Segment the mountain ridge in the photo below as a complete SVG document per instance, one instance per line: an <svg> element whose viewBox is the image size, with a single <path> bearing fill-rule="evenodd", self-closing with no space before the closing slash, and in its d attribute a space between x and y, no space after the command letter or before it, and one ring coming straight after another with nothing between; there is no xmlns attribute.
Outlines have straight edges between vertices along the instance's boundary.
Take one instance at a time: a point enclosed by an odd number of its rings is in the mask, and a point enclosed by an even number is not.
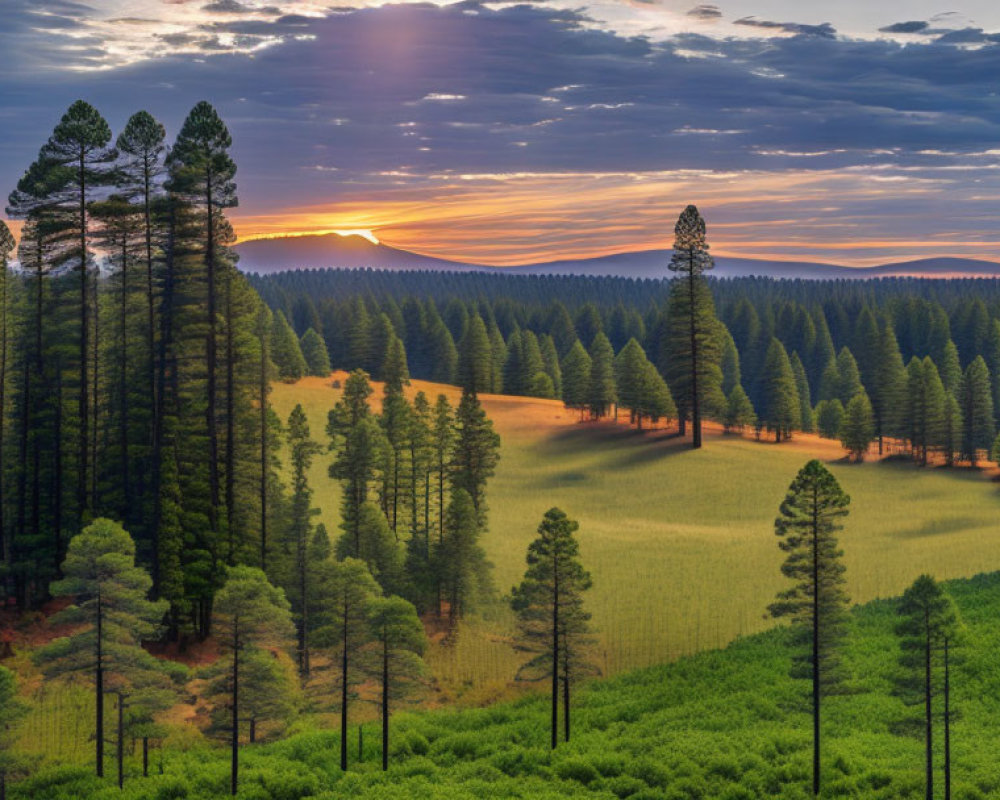
<svg viewBox="0 0 1000 800"><path fill-rule="evenodd" d="M653 279L667 276L670 250L660 249L618 253L590 258L553 260L502 267L452 260L421 254L380 243L376 244L361 236L333 233L249 240L236 245L242 270L260 275L297 269L366 268L400 271L425 270L527 275L585 275ZM854 267L810 261L784 261L718 256L713 274L718 277L762 277L817 280L896 277L949 278L1000 278L1000 263L972 258L935 257L888 263L870 267Z"/></svg>

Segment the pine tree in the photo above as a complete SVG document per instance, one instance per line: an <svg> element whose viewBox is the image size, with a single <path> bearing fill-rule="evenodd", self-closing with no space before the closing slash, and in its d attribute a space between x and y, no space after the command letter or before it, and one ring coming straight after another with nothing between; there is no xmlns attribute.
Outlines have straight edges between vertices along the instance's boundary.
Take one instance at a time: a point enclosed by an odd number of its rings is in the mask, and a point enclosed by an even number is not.
<svg viewBox="0 0 1000 800"><path fill-rule="evenodd" d="M945 392L945 398L940 441L936 443L944 453L946 466L954 466L955 456L961 452L963 444L963 435L964 427L961 407L953 392Z"/></svg>
<svg viewBox="0 0 1000 800"><path fill-rule="evenodd" d="M644 367L647 361L646 355L636 340L632 337L619 353L615 360L615 369L616 391L619 403L630 411L630 422L635 423L636 411L641 404L643 373Z"/></svg>
<svg viewBox="0 0 1000 800"><path fill-rule="evenodd" d="M105 736L104 723L105 692L127 687L140 673L161 671L160 662L141 648L141 642L154 636L169 605L164 601L151 601L147 598L152 582L147 573L134 564L135 544L122 526L100 517L71 540L62 568L63 578L51 585L51 593L58 597L72 597L74 602L52 618L54 622L80 626L74 634L56 640L37 651L36 658L50 677L80 672L94 675L96 774L103 777Z"/></svg>
<svg viewBox="0 0 1000 800"><path fill-rule="evenodd" d="M543 334L539 339L540 350L544 369L552 384L552 398L562 398L562 377L559 359L555 344L551 335Z"/></svg>
<svg viewBox="0 0 1000 800"><path fill-rule="evenodd" d="M722 342L720 361L720 367L722 374L721 392L727 397L731 394L734 387L742 382L742 378L739 352L732 335L726 327L719 321L719 332Z"/></svg>
<svg viewBox="0 0 1000 800"><path fill-rule="evenodd" d="M519 670L518 676L531 680L551 679L551 746L554 750L558 743L558 715L560 702L560 682L562 686L564 737L567 742L570 737L570 699L572 682L587 671L586 651L590 644L588 633L589 613L583 608L583 593L592 586L591 576L579 562L579 545L574 535L580 526L557 507L546 512L538 529L538 537L529 544L527 555L528 568L520 585L513 588L511 603L519 621L524 649L537 654Z"/></svg>
<svg viewBox="0 0 1000 800"><path fill-rule="evenodd" d="M444 535L434 554L435 568L441 586L438 609L438 616L442 612L440 600L447 600L449 607L449 618L453 624L478 602L492 593L492 584L489 576L490 566L479 543L480 528L475 507L468 492L460 488L455 490L445 514Z"/></svg>
<svg viewBox="0 0 1000 800"><path fill-rule="evenodd" d="M846 412L839 399L831 398L820 402L816 408L815 413L817 428L821 436L832 439L838 438L842 427Z"/></svg>
<svg viewBox="0 0 1000 800"><path fill-rule="evenodd" d="M962 376L961 364L958 351L954 342L949 339L946 343L941 353L940 358L935 360L942 383L946 392L959 393Z"/></svg>
<svg viewBox="0 0 1000 800"><path fill-rule="evenodd" d="M589 388L592 365L591 358L578 339L573 342L561 363L561 367L563 379L563 389L562 398L567 408L583 410L587 405L589 400Z"/></svg>
<svg viewBox="0 0 1000 800"><path fill-rule="evenodd" d="M929 356L921 360L914 358L907 367L907 389L905 414L907 437L915 454L923 465L927 464L929 451L944 438L946 403L946 394L934 363Z"/></svg>
<svg viewBox="0 0 1000 800"><path fill-rule="evenodd" d="M340 768L346 771L348 764L347 742L349 701L353 695L353 687L365 679L356 656L372 640L368 614L373 600L381 595L381 590L364 563L356 559L348 558L334 564L323 592L329 603L329 625L317 633L315 640L329 651L336 665L337 677L335 682L340 694Z"/></svg>
<svg viewBox="0 0 1000 800"><path fill-rule="evenodd" d="M204 312L206 393L205 398L205 429L208 446L207 463L209 498L209 529L214 533L220 530L219 514L222 503L220 474L218 364L218 323L222 310L220 273L226 269L225 254L220 246L220 226L225 228L223 210L237 204L235 182L236 166L228 152L232 144L230 133L213 107L204 101L197 104L188 115L167 160L169 172L168 190L185 201L196 212L200 255L204 270L205 301Z"/></svg>
<svg viewBox="0 0 1000 800"><path fill-rule="evenodd" d="M800 412L799 419L796 426L803 432L810 433L814 430L814 424L811 397L808 378L798 352L793 352L790 358L791 365L799 401Z"/></svg>
<svg viewBox="0 0 1000 800"><path fill-rule="evenodd" d="M289 605L282 590L271 585L262 570L241 565L231 569L222 587L216 595L214 607L215 625L231 692L230 697L231 774L230 789L233 796L237 795L239 763L239 735L241 715L241 670L244 658L252 658L263 649L287 649L294 632Z"/></svg>
<svg viewBox="0 0 1000 800"><path fill-rule="evenodd" d="M788 554L781 572L796 583L793 587L779 593L776 602L768 607L773 618L789 618L792 625L794 647L792 677L810 679L812 686L813 749L812 790L815 797L820 793L821 703L822 697L841 691L845 677L840 652L846 632L848 598L844 589L842 554L835 534L841 527L838 520L847 514L850 500L831 473L818 460L811 460L798 474L790 486L775 523L775 532L780 538L779 547Z"/></svg>
<svg viewBox="0 0 1000 800"><path fill-rule="evenodd" d="M678 414L676 406L669 388L652 362L646 360L641 367L639 406L636 414L638 427L641 431L643 417L648 418L655 425L661 418L676 419Z"/></svg>
<svg viewBox="0 0 1000 800"><path fill-rule="evenodd" d="M598 333L595 337L590 349L591 370L588 391L588 404L592 418L600 418L608 414L612 405L616 403L614 368L614 353L608 338L602 333Z"/></svg>
<svg viewBox="0 0 1000 800"><path fill-rule="evenodd" d="M852 353L848 348L844 347L839 352L836 360L837 378L836 396L846 408L850 401L858 392L863 390L860 375L860 371Z"/></svg>
<svg viewBox="0 0 1000 800"><path fill-rule="evenodd" d="M5 590L7 577L11 564L11 538L8 534L6 509L7 501L6 485L7 461L5 433L5 422L8 418L8 400L7 387L12 359L11 345L14 316L12 307L11 286L13 282L8 265L9 257L15 250L16 242L6 223L0 220L0 591L5 591L5 597L10 596Z"/></svg>
<svg viewBox="0 0 1000 800"><path fill-rule="evenodd" d="M895 681L895 691L907 705L923 705L923 735L925 747L925 797L929 800L934 798L933 722L935 718L934 701L943 691L942 658L944 650L949 640L954 643L960 624L958 612L952 600L932 577L926 574L920 576L904 593L898 609L901 618L896 627L896 633L900 638L901 653L899 659L901 670ZM950 795L950 785L945 791Z"/></svg>
<svg viewBox="0 0 1000 800"><path fill-rule="evenodd" d="M866 393L862 390L851 399L847 406L840 429L840 437L843 445L857 462L862 462L875 435L874 416L871 403Z"/></svg>
<svg viewBox="0 0 1000 800"><path fill-rule="evenodd" d="M300 341L300 349L306 364L306 373L313 376L324 377L328 376L332 370L326 345L322 338L311 326L303 335Z"/></svg>
<svg viewBox="0 0 1000 800"><path fill-rule="evenodd" d="M388 770L390 706L407 695L427 671L421 656L426 647L426 638L423 627L413 605L401 597L375 598L368 607L368 623L370 627L373 648L369 653L368 673L376 680L379 688L382 728L382 770Z"/></svg>
<svg viewBox="0 0 1000 800"><path fill-rule="evenodd" d="M300 379L309 372L309 368L297 338L283 313L279 311L274 314L272 319L271 356L276 367L279 379L288 383L292 383Z"/></svg>
<svg viewBox="0 0 1000 800"><path fill-rule="evenodd" d="M996 435L991 383L988 368L982 356L977 356L967 367L960 385L959 402L963 422L961 442L962 458L969 460L973 467L977 466L980 451L989 449Z"/></svg>
<svg viewBox="0 0 1000 800"><path fill-rule="evenodd" d="M900 431L900 419L906 388L906 373L895 334L889 321L883 321L879 336L877 355L874 360L873 375L867 379L874 412L876 435L878 439L879 455L883 453L885 436L896 436Z"/></svg>
<svg viewBox="0 0 1000 800"><path fill-rule="evenodd" d="M403 569L403 554L381 508L373 501L365 501L359 508L356 531L345 531L338 540L336 547L336 557L341 560L347 558L358 559L364 563L386 593L396 593L404 590Z"/></svg>
<svg viewBox="0 0 1000 800"><path fill-rule="evenodd" d="M738 384L731 391L727 401L727 407L724 419L724 427L727 432L734 429L741 432L747 427L754 427L757 422L757 417L750 400L742 386Z"/></svg>
<svg viewBox="0 0 1000 800"><path fill-rule="evenodd" d="M777 338L773 338L768 349L763 371L764 399L763 412L760 417L768 431L774 433L776 442L789 438L792 430L801 417L801 411L791 364L783 346Z"/></svg>
<svg viewBox="0 0 1000 800"><path fill-rule="evenodd" d="M680 278L672 282L668 310L667 355L665 376L674 393L680 416L682 435L688 416L692 422L692 446L697 449L702 445L701 420L705 400L723 380L719 364L721 355L719 338L716 334L714 302L701 273L715 265L708 251L705 223L695 206L689 205L680 216L675 227L674 252L669 266L672 271L683 273Z"/></svg>
<svg viewBox="0 0 1000 800"><path fill-rule="evenodd" d="M308 675L310 670L309 645L308 635L310 630L309 607L315 593L313 583L315 567L310 558L309 548L313 533L313 519L319 511L312 507L312 490L309 485L308 475L314 456L320 452L318 444L311 439L309 425L301 404L297 404L291 413L288 422L289 459L292 470L292 491L290 524L285 538L284 547L291 557L292 570L286 582L286 593L292 606L297 632L298 669L301 675Z"/></svg>
<svg viewBox="0 0 1000 800"><path fill-rule="evenodd" d="M486 530L487 505L486 500L486 483L493 475L500 458L500 437L494 431L492 422L487 416L476 395L464 391L455 415L456 434L451 467L452 489L463 489L469 494L476 509L481 529Z"/></svg>
<svg viewBox="0 0 1000 800"><path fill-rule="evenodd" d="M458 347L459 355L458 377L463 390L474 395L480 392L489 392L494 384L494 373L493 354L488 333L481 317L477 313L469 319Z"/></svg>
<svg viewBox="0 0 1000 800"><path fill-rule="evenodd" d="M330 477L342 481L343 495L341 505L341 529L350 542L350 552L359 553L361 545L361 508L368 500L370 486L385 469L389 449L382 428L370 417L364 416L354 426L348 429L338 450L336 458L329 470Z"/></svg>

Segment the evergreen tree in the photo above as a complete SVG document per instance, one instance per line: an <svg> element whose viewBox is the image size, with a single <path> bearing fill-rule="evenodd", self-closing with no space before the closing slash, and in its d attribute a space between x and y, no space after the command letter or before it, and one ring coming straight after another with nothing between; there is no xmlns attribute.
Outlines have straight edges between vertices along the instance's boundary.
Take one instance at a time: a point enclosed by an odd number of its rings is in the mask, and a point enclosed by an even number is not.
<svg viewBox="0 0 1000 800"><path fill-rule="evenodd" d="M577 338L571 345L561 364L563 380L563 389L562 398L567 408L583 410L589 402L590 377L592 368L591 358Z"/></svg>
<svg viewBox="0 0 1000 800"><path fill-rule="evenodd" d="M500 457L500 436L494 432L492 422L487 416L475 394L464 391L455 415L456 434L451 467L451 481L453 490L462 489L468 493L476 509L481 529L485 530L487 510L485 489L488 479L493 476Z"/></svg>
<svg viewBox="0 0 1000 800"><path fill-rule="evenodd" d="M976 467L980 451L989 449L996 434L994 416L991 381L986 363L982 356L976 356L967 367L960 385L960 405L963 424L961 442L962 458L969 460L972 466Z"/></svg>
<svg viewBox="0 0 1000 800"><path fill-rule="evenodd" d="M590 350L591 370L588 391L588 404L592 418L600 418L609 413L611 407L616 401L615 388L614 353L608 338L602 333L598 333L595 337Z"/></svg>
<svg viewBox="0 0 1000 800"><path fill-rule="evenodd" d="M647 361L646 354L634 338L629 340L619 353L615 360L616 393L619 403L630 411L630 422L635 423L636 411L642 403L642 392L643 372Z"/></svg>
<svg viewBox="0 0 1000 800"><path fill-rule="evenodd" d="M58 639L37 651L36 658L50 677L80 672L90 673L94 676L96 774L103 777L105 736L104 723L105 692L128 687L138 674L163 670L159 661L142 649L141 642L154 636L169 604L164 601L152 601L147 598L152 583L147 573L134 564L135 546L130 536L118 524L100 517L71 540L62 568L63 578L51 585L53 596L73 598L73 603L53 617L54 622L80 626L69 636Z"/></svg>
<svg viewBox="0 0 1000 800"><path fill-rule="evenodd" d="M279 311L272 317L271 356L277 369L279 379L288 383L293 383L309 373L309 368L297 338L283 313Z"/></svg>
<svg viewBox="0 0 1000 800"><path fill-rule="evenodd" d="M480 392L490 391L495 383L494 374L493 354L488 333L481 317L477 313L469 319L458 347L459 355L458 377L463 390L474 395Z"/></svg>
<svg viewBox="0 0 1000 800"><path fill-rule="evenodd" d="M303 335L300 341L300 350L305 361L307 374L320 377L327 377L332 370L326 344L316 330L310 327Z"/></svg>
<svg viewBox="0 0 1000 800"><path fill-rule="evenodd" d="M636 422L641 431L643 417L648 418L654 424L662 418L671 419L677 418L677 409L668 386L653 363L646 360L641 368L639 400L639 405L636 411Z"/></svg>
<svg viewBox="0 0 1000 800"><path fill-rule="evenodd" d="M791 356L790 361L798 395L800 411L799 418L796 426L803 432L811 433L814 428L812 405L808 378L798 352L793 352Z"/></svg>
<svg viewBox="0 0 1000 800"><path fill-rule="evenodd" d="M726 327L720 322L719 329L722 342L720 365L722 376L721 390L727 398L735 386L741 384L742 379L739 352L732 335Z"/></svg>
<svg viewBox="0 0 1000 800"><path fill-rule="evenodd" d="M340 767L346 771L348 763L347 745L349 700L354 696L353 687L365 679L356 658L360 651L371 642L371 629L368 616L372 601L382 593L380 588L363 562L351 557L334 564L323 593L328 599L330 610L329 625L317 633L316 638L330 653L336 665L336 686L340 694Z"/></svg>
<svg viewBox="0 0 1000 800"><path fill-rule="evenodd" d="M14 316L12 307L11 286L13 282L8 265L9 257L15 251L16 243L6 223L0 220L0 591L5 591L4 597L11 596L6 590L7 576L11 566L11 538L8 534L6 509L7 499L6 487L7 457L5 446L5 422L8 418L8 400L7 387L10 371L10 364L13 360L10 346Z"/></svg>
<svg viewBox="0 0 1000 800"><path fill-rule="evenodd" d="M312 490L309 485L308 475L314 456L320 452L319 445L311 439L309 425L301 404L297 404L291 413L288 422L288 435L289 457L292 473L292 490L290 522L284 544L285 551L290 556L292 569L285 583L297 631L297 643L298 667L300 674L308 676L310 668L309 633L310 629L309 610L315 594L314 581L315 565L310 557L310 544L313 534L313 517L319 513L312 506Z"/></svg>
<svg viewBox="0 0 1000 800"><path fill-rule="evenodd" d="M438 615L442 613L440 601L447 600L449 607L449 618L453 624L480 600L492 593L492 586L489 575L490 565L479 543L480 529L476 510L471 498L466 490L459 488L454 491L445 515L443 538L435 550L435 565L441 587L439 596Z"/></svg>
<svg viewBox="0 0 1000 800"><path fill-rule="evenodd" d="M792 430L800 418L801 412L792 367L784 347L777 338L773 338L764 363L763 381L764 387L764 405L760 420L770 432L774 433L776 442L789 438Z"/></svg>
<svg viewBox="0 0 1000 800"><path fill-rule="evenodd" d="M857 462L862 462L875 435L874 416L871 403L866 393L862 390L851 399L846 408L840 431L840 437L843 445Z"/></svg>
<svg viewBox="0 0 1000 800"><path fill-rule="evenodd" d="M336 547L336 555L339 560L350 558L362 561L385 592L390 594L403 590L403 554L381 508L373 501L364 501L359 510L356 531L345 531L338 540Z"/></svg>
<svg viewBox="0 0 1000 800"><path fill-rule="evenodd" d="M674 250L670 265L672 271L682 273L682 277L672 283L668 308L666 380L673 389L680 416L682 435L688 417L692 420L693 448L702 447L701 420L705 400L723 381L719 364L721 356L719 338L717 334L713 299L701 274L715 264L708 252L705 223L695 206L689 205L680 216L675 228Z"/></svg>
<svg viewBox="0 0 1000 800"><path fill-rule="evenodd" d="M574 535L580 526L557 507L546 512L538 529L538 537L529 544L527 556L528 568L520 585L513 588L511 603L519 621L524 649L537 654L519 670L519 676L531 680L551 679L551 746L554 750L558 742L558 715L560 702L560 682L562 686L564 737L567 742L570 737L570 705L571 683L586 671L586 651L589 645L588 626L590 615L583 607L583 593L591 587L591 576L579 562L579 545Z"/></svg>
<svg viewBox="0 0 1000 800"><path fill-rule="evenodd" d="M932 577L926 574L920 576L904 593L898 609L901 618L896 627L896 633L900 638L901 653L899 659L901 671L896 678L895 691L908 706L923 705L922 727L925 747L925 797L930 800L934 797L933 723L935 718L934 701L944 691L942 655L949 640L954 643L960 624L958 612L952 600ZM946 797L950 792L950 785L946 790Z"/></svg>
<svg viewBox="0 0 1000 800"><path fill-rule="evenodd" d="M822 400L816 408L815 413L817 428L821 436L832 439L838 438L842 427L846 412L843 406L837 398Z"/></svg>
<svg viewBox="0 0 1000 800"><path fill-rule="evenodd" d="M837 378L836 396L846 408L850 401L858 392L863 391L860 375L860 371L852 353L848 348L844 347L839 352L836 360Z"/></svg>
<svg viewBox="0 0 1000 800"><path fill-rule="evenodd" d="M456 382L459 359L458 352L451 334L439 316L435 316L429 327L429 345L431 369L429 376L431 380L439 383L452 384Z"/></svg>
<svg viewBox="0 0 1000 800"><path fill-rule="evenodd" d="M901 410L904 404L904 394L906 390L906 373L893 328L888 322L883 322L879 335L877 355L873 362L872 375L866 379L872 401L876 434L878 440L879 454L883 454L884 440L885 436L893 436L899 434Z"/></svg>
<svg viewBox="0 0 1000 800"><path fill-rule="evenodd" d="M959 394L961 380L963 375L958 350L954 342L949 339L944 346L939 360L935 360L942 383L946 392Z"/></svg>
<svg viewBox="0 0 1000 800"><path fill-rule="evenodd" d="M230 692L231 779L230 790L234 797L238 790L239 752L239 737L241 714L241 671L246 659L258 658L262 649L287 649L294 632L289 605L282 590L271 585L262 570L241 565L230 570L222 587L216 595L214 607L215 624Z"/></svg>
<svg viewBox="0 0 1000 800"><path fill-rule="evenodd" d="M958 401L953 393L946 391L940 442L936 442L944 453L946 466L953 467L956 454L961 453L963 442L963 433L964 427L961 408Z"/></svg>
<svg viewBox="0 0 1000 800"><path fill-rule="evenodd" d="M371 417L362 417L346 434L329 471L330 477L342 481L343 495L341 505L341 528L348 552L358 554L361 550L361 508L368 501L370 486L384 470L387 459L388 446L382 428Z"/></svg>
<svg viewBox="0 0 1000 800"><path fill-rule="evenodd" d="M540 350L544 369L552 384L552 398L562 398L562 380L561 369L558 355L554 341L551 335L543 334L539 339Z"/></svg>
<svg viewBox="0 0 1000 800"><path fill-rule="evenodd" d="M388 770L390 705L404 698L427 671L421 656L426 646L426 638L423 627L413 605L399 596L373 599L368 609L368 620L373 644L367 669L379 686L382 728L382 770Z"/></svg>
<svg viewBox="0 0 1000 800"><path fill-rule="evenodd" d="M943 440L946 421L946 394L934 363L929 356L921 360L914 358L907 367L907 388L905 416L907 435L914 453L923 465L928 464L928 454L932 448Z"/></svg>
<svg viewBox="0 0 1000 800"><path fill-rule="evenodd" d="M724 419L724 427L727 432L734 429L741 432L747 427L754 427L757 422L757 417L749 398L741 385L736 384L728 397L726 413Z"/></svg>
<svg viewBox="0 0 1000 800"><path fill-rule="evenodd" d="M821 698L842 690L845 677L840 652L846 631L848 598L844 589L842 553L838 546L836 532L841 526L838 521L847 514L850 500L831 473L818 460L811 460L798 474L790 486L775 523L775 532L780 538L779 547L788 554L781 572L795 582L794 586L779 593L776 602L769 606L769 613L776 618L789 618L792 624L794 647L792 677L810 679L812 686L813 756L812 792L815 797L820 794Z"/></svg>

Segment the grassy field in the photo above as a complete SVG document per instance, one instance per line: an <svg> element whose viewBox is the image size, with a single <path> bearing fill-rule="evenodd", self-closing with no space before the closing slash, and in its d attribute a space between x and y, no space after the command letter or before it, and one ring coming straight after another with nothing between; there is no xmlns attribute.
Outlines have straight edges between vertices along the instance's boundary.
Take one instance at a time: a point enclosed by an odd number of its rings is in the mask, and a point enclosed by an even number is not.
<svg viewBox="0 0 1000 800"><path fill-rule="evenodd" d="M857 465L844 462L840 445L808 435L778 446L709 430L703 450L694 452L664 430L638 434L624 425L583 423L556 401L486 395L482 400L502 438L502 460L489 489L490 529L483 540L501 590L506 591L523 575L525 550L543 513L555 504L580 521L581 556L595 579L588 601L599 640L598 663L606 675L676 659L683 655L723 646L735 638L771 627L764 609L785 582L779 571L782 556L773 533L773 521L790 480L810 457L824 460L853 499L842 535L851 599L858 602L897 595L924 570L943 580L1000 568L1000 491L992 481L994 470L923 468L895 461ZM444 690L479 703L503 695L519 660L510 645L510 616L500 609L464 627L455 648L435 648L430 659ZM324 439L326 415L339 395L329 379L310 378L293 385L276 385L272 400L283 419L298 402L306 409L314 437ZM332 531L338 526L339 486L327 476L328 455L316 459L311 478L322 519ZM442 391L457 401L456 389L415 381L409 391L423 390L432 398Z"/></svg>
<svg viewBox="0 0 1000 800"><path fill-rule="evenodd" d="M576 694L572 740L549 750L547 696L536 694L486 708L399 713L393 718L390 770L382 773L377 722L364 725L363 761L357 758L357 731L349 733L351 761L348 773L339 771L337 730L304 730L282 741L242 748L240 800L339 800L346 797L367 800L476 800L592 798L596 800L754 800L760 797L807 800L811 749L808 682L789 679L788 635L782 628L739 640L728 647L590 684ZM895 601L878 601L857 609L851 617L844 655L854 691L823 701L822 797L867 800L914 800L923 797L921 739L901 734L901 723L921 713L890 693L900 647L892 629L898 620ZM995 655L1000 644L1000 573L952 583L948 588L962 612L969 634L963 657L953 673L953 702L960 713L951 730L955 800L983 800L1000 796L1000 689ZM228 753L200 742L188 748L174 745L157 754L152 777L141 779L137 757L129 757L124 792L110 778L97 781L89 764L45 770L13 787L11 800L168 800L215 800L228 794ZM942 796L940 726L936 733L938 797Z"/></svg>

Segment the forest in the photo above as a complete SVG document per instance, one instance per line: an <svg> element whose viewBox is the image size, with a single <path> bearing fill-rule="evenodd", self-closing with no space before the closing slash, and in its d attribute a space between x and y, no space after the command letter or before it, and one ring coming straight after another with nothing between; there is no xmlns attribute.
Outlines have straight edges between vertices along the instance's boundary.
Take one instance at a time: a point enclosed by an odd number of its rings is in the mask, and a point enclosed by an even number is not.
<svg viewBox="0 0 1000 800"><path fill-rule="evenodd" d="M551 400L586 437L618 427L664 431L695 451L721 446L707 431L783 446L818 446L811 433L841 443L840 462L883 456L956 471L997 460L1000 404L1000 285L994 282L713 280L706 222L693 205L680 212L663 281L331 270L251 276L240 273L227 211L238 204L231 135L211 104L195 105L171 145L160 122L140 110L115 137L98 110L81 100L69 108L9 198L8 215L22 222L19 240L0 226L0 578L4 592L0 678L0 798L392 796L479 796L487 785L502 797L916 797L987 797L999 790L993 754L995 574L950 584L915 571L902 597L852 608L839 530L849 529L853 501L825 461L809 456L770 505L781 586L765 610L776 629L645 671L603 676L590 605L599 568L581 545L587 521L553 504L517 522L527 532L515 586L499 586L489 557L494 479L506 453L488 404L498 395ZM459 647L466 621L504 615L518 663L507 679L520 699L476 709L443 709L445 694L425 655L431 647ZM57 686L84 705L54 715L87 754L66 765L46 758L40 710ZM322 379L326 424L317 429L300 400L279 416L274 394ZM339 494L335 528L318 521L316 465ZM459 393L414 391L418 379Z"/></svg>

